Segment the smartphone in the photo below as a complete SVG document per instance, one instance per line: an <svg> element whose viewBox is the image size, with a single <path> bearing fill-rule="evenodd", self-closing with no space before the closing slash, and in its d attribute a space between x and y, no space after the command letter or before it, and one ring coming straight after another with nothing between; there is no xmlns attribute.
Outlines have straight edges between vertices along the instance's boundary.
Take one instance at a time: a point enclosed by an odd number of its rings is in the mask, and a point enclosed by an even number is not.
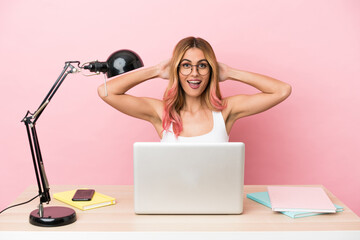
<svg viewBox="0 0 360 240"><path fill-rule="evenodd" d="M90 201L92 198L95 192L95 190L93 189L78 189L75 193L72 199L72 201Z"/></svg>

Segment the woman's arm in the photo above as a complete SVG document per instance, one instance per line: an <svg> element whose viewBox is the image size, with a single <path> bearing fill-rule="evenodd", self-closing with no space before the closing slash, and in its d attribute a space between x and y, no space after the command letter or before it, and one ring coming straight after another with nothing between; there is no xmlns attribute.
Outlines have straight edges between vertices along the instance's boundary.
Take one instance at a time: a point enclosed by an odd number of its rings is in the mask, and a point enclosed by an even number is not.
<svg viewBox="0 0 360 240"><path fill-rule="evenodd" d="M159 77L164 78L168 77L167 73L168 71L168 62L164 61L158 65L142 69L115 77L108 82L107 85L108 96L105 96L105 86L103 84L98 87L98 95L107 103L118 110L128 115L141 119L146 120L154 124L156 122L161 121L162 101L157 99L141 97L137 97L126 94L127 91L137 85L147 80Z"/></svg>
<svg viewBox="0 0 360 240"><path fill-rule="evenodd" d="M234 123L233 122L240 118L262 112L276 105L286 99L291 94L291 86L288 84L273 78L259 74L235 69L219 62L220 76L220 81L224 81L227 79L238 81L253 86L262 92L251 95L241 94L226 98L228 106L227 109L227 121Z"/></svg>

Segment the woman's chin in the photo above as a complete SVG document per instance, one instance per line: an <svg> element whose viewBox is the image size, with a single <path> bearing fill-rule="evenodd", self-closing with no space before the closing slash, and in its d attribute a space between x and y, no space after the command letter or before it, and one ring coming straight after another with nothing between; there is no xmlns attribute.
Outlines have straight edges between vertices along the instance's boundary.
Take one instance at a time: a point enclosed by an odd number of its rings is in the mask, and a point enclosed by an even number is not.
<svg viewBox="0 0 360 240"><path fill-rule="evenodd" d="M202 95L203 91L185 91L186 95L190 97L197 98L195 97L200 97Z"/></svg>

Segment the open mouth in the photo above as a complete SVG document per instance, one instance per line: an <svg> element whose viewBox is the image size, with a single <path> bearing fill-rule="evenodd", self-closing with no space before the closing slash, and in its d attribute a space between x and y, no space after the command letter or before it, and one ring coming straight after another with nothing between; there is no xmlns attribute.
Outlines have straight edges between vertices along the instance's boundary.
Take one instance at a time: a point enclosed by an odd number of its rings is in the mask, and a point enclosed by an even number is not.
<svg viewBox="0 0 360 240"><path fill-rule="evenodd" d="M200 80L187 80L187 81L189 85L192 89L196 89L199 88L202 81Z"/></svg>

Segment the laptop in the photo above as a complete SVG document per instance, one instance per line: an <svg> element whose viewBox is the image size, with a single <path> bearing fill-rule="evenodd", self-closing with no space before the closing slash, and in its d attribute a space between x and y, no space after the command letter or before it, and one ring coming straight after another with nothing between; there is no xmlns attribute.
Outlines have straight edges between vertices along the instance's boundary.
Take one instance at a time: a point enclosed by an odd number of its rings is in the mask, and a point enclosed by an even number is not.
<svg viewBox="0 0 360 240"><path fill-rule="evenodd" d="M138 142L133 145L134 155L134 206L136 214L241 214L243 210L244 161L245 156L245 147L244 143L235 142L227 143L172 143L150 142Z"/></svg>

